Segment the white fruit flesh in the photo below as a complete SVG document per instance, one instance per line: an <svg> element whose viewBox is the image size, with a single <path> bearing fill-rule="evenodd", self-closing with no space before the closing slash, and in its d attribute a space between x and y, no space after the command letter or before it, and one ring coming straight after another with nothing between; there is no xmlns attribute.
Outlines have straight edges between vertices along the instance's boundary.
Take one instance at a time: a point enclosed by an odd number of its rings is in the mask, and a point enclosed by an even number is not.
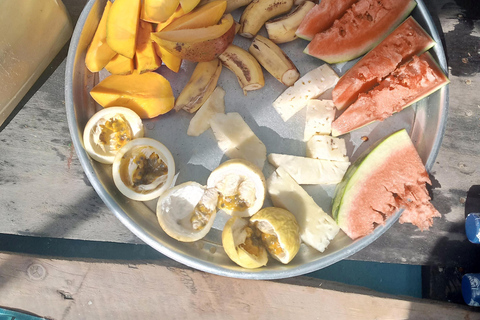
<svg viewBox="0 0 480 320"><path fill-rule="evenodd" d="M294 214L300 227L300 235L303 242L321 252L325 251L331 240L339 233L339 228L333 219L321 209L302 187L298 185L288 173L280 167L270 177L267 182L267 189L275 206L283 208Z"/></svg>
<svg viewBox="0 0 480 320"><path fill-rule="evenodd" d="M157 217L162 228L168 235L180 241L189 242L198 240L204 237L210 230L216 214L216 200L215 196L216 192L209 192L202 186L195 182L187 182L171 189L161 196L157 204ZM210 213L204 223L199 228L195 213L199 205L203 205Z"/></svg>
<svg viewBox="0 0 480 320"><path fill-rule="evenodd" d="M269 154L268 159L269 162L276 167L282 168L291 175L294 180L299 184L336 184L340 182L349 166L351 162L323 160L288 155L278 154Z"/></svg>
<svg viewBox="0 0 480 320"><path fill-rule="evenodd" d="M335 138L330 136L322 135L314 135L307 143L307 157L312 158L323 160L341 161L348 162L349 160L346 154L346 149L345 140L341 138Z"/></svg>
<svg viewBox="0 0 480 320"><path fill-rule="evenodd" d="M295 82L294 86L288 88L273 102L273 106L280 115L284 121L288 120L299 111L305 107L310 99L314 99L318 97L327 90L333 87L337 83L339 78L335 72L327 65L323 65L309 72L305 75Z"/></svg>
<svg viewBox="0 0 480 320"><path fill-rule="evenodd" d="M304 134L304 141L308 141L310 138L316 134L325 135L330 135L331 131L331 126L333 121L335 117L335 110L334 105L332 100L310 100L307 104L306 118Z"/></svg>
<svg viewBox="0 0 480 320"><path fill-rule="evenodd" d="M196 112L194 116L191 120L188 128L187 135L192 136L198 136L210 128L210 120L214 114L219 113L225 113L225 104L224 100L225 92L221 87L217 87L205 102L200 109Z"/></svg>
<svg viewBox="0 0 480 320"><path fill-rule="evenodd" d="M257 137L243 119L241 115L237 113L232 113L222 114L218 113L213 115L210 121L210 124L218 143L219 148L231 159L244 159L251 162L262 170L266 159L266 148L262 141Z"/></svg>

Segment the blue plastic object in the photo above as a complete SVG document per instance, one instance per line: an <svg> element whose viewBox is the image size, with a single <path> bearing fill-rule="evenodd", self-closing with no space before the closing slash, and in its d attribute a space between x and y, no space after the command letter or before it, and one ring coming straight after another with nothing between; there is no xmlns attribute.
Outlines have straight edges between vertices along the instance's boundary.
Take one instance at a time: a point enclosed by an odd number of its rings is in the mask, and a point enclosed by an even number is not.
<svg viewBox="0 0 480 320"><path fill-rule="evenodd" d="M480 274L475 274L465 274L462 279L461 290L462 288L462 293L465 303L471 306L480 307Z"/></svg>
<svg viewBox="0 0 480 320"><path fill-rule="evenodd" d="M0 320L46 320L45 318L41 318L34 316L10 310L0 308Z"/></svg>
<svg viewBox="0 0 480 320"><path fill-rule="evenodd" d="M469 241L473 243L478 244L480 243L480 214L478 213L470 213L467 217L465 221L465 227L466 235Z"/></svg>

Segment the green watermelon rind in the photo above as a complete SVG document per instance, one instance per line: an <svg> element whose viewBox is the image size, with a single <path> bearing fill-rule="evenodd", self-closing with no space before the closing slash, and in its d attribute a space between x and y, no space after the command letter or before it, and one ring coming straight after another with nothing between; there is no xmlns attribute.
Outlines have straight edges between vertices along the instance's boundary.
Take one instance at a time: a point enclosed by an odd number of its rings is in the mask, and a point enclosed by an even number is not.
<svg viewBox="0 0 480 320"><path fill-rule="evenodd" d="M347 52L334 55L324 56L321 57L317 55L317 56L308 51L309 45L304 49L303 53L324 61L330 64L334 64L346 62L350 61L363 55L374 48L377 45L399 26L410 14L416 6L417 4L415 0L411 0L406 8L404 12L402 12L395 21L385 33L375 39L367 41L364 47L358 50L351 50ZM366 44L370 41L370 44Z"/></svg>
<svg viewBox="0 0 480 320"><path fill-rule="evenodd" d="M343 231L348 227L347 220L348 218L347 213L354 211L351 208L355 206L355 198L361 190L361 184L372 176L375 172L374 168L379 168L386 164L391 155L398 152L406 147L414 146L406 130L402 129L394 133L373 145L360 156L350 167L347 171L343 179L337 186L335 190L332 207L332 216Z"/></svg>
<svg viewBox="0 0 480 320"><path fill-rule="evenodd" d="M402 109L402 110L414 104L432 94L440 89L450 83L449 79L442 70L442 69L430 53L431 52L424 52L428 57L429 65L437 71L439 75L441 75L444 81L432 89L406 105ZM371 122L359 127L347 132L340 133L332 127L331 136L336 137L343 135L371 124L379 120L375 120Z"/></svg>

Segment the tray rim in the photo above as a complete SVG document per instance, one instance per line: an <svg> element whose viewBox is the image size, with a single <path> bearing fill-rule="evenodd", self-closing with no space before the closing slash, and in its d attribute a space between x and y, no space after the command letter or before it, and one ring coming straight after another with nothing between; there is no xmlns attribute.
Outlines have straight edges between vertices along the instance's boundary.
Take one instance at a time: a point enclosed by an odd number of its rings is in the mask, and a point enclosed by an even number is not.
<svg viewBox="0 0 480 320"><path fill-rule="evenodd" d="M73 90L73 83L76 53L80 37L87 18L92 8L98 0L89 0L78 19L70 42L66 64L65 79L65 102L68 126L74 147L82 167L92 186L104 203L125 226L140 239L148 245L168 257L187 266L206 272L218 275L236 278L261 280L280 279L302 275L327 267L352 255L366 247L388 230L399 218L403 210L399 210L395 215L388 219L384 225L376 228L373 233L354 242L349 246L319 260L306 263L298 267L286 270L272 270L264 269L237 271L224 268L212 263L178 252L171 251L152 236L147 233L129 217L110 195L100 182L90 162L89 157L83 147L78 130L74 107ZM440 120L431 150L425 164L426 170L430 172L435 162L445 133L449 106L449 85L442 87L443 107L439 111ZM437 44L434 49L437 55L438 62L443 71L448 75L447 62L442 40L430 14L423 0L416 0L418 8L426 21L430 34Z"/></svg>

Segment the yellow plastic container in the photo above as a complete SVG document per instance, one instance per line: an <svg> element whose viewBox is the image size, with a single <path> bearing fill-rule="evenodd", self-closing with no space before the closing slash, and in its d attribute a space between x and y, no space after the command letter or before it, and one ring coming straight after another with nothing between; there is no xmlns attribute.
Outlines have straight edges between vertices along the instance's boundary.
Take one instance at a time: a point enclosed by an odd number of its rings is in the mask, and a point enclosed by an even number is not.
<svg viewBox="0 0 480 320"><path fill-rule="evenodd" d="M1 125L49 64L72 35L72 24L64 5L60 0L1 0L0 5L0 120Z"/></svg>

